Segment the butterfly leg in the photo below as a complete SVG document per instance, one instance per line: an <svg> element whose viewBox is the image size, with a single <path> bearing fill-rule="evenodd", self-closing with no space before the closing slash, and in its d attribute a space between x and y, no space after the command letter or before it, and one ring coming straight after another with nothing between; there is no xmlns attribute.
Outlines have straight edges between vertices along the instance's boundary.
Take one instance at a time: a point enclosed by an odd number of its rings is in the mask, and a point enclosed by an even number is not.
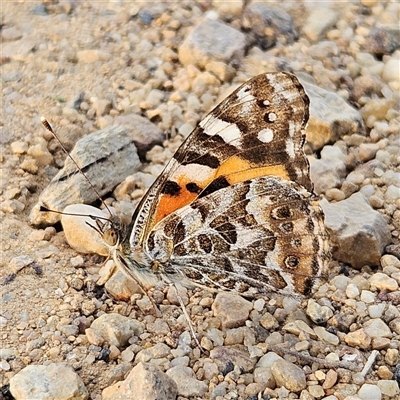
<svg viewBox="0 0 400 400"><path fill-rule="evenodd" d="M174 288L177 298L180 304L181 308L189 326L190 331L193 338L197 346L201 352L201 353L205 354L206 352L201 346L201 345L196 336L196 333L193 324L184 304L182 297L180 295L178 290L176 286L173 282L169 281L167 281L167 282L169 286Z"/></svg>
<svg viewBox="0 0 400 400"><path fill-rule="evenodd" d="M155 312L155 316L158 318L160 318L162 317L162 313L161 312L157 306L154 301L149 294L148 294L146 289L139 280L135 279L132 275L128 275L132 278L133 278L143 292L149 299L152 305Z"/></svg>
<svg viewBox="0 0 400 400"><path fill-rule="evenodd" d="M139 286L143 293L144 294L148 297L152 305L155 312L156 317L158 318L162 317L162 313L161 312L155 303L153 299L149 296L147 291L145 287L138 277L137 278L136 274L132 273L132 269L125 259L118 254L116 254L113 258L115 263L125 275L134 280L138 286Z"/></svg>

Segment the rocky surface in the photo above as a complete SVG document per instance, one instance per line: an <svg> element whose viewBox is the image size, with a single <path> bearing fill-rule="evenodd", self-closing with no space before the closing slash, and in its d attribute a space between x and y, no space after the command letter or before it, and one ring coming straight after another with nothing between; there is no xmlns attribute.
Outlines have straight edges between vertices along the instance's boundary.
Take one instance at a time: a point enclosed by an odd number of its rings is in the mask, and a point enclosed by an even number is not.
<svg viewBox="0 0 400 400"><path fill-rule="evenodd" d="M68 1L4 2L2 26L2 96L0 216L1 231L0 377L1 395L6 398L102 399L121 398L130 391L150 398L255 399L261 393L263 397L338 400L392 399L400 395L400 243L400 158L399 81L400 59L398 17L399 3L374 0L335 3L283 2L270 7L260 3L248 4L244 11L242 2L80 2ZM44 114L69 152L79 139L108 132L99 145L82 147L91 164L103 160L101 144L115 157L105 170L94 170L95 180L108 207L118 214L128 216L169 159L202 117L233 89L259 72L288 70L300 77L311 99L311 113L306 147L317 194L321 195L334 252L327 279L311 299L300 300L273 295L248 301L233 294L178 288L206 355L194 345L174 290L157 284L145 297L138 286L98 255L80 254L69 247L59 225L32 227L32 210L39 202L39 196L68 160L55 139L39 123ZM124 139L134 157L129 161L116 150ZM58 186L52 194L56 199L70 192ZM109 183L115 165L120 178ZM126 132L117 140L109 132ZM82 201L93 201L92 192Z"/></svg>

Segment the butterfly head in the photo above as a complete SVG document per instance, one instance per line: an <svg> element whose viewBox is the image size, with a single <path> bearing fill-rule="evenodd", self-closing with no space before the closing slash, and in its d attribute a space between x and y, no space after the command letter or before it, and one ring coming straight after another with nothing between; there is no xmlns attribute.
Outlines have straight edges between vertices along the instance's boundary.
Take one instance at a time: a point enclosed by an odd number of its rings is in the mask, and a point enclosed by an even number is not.
<svg viewBox="0 0 400 400"><path fill-rule="evenodd" d="M111 255L116 249L120 247L124 240L126 236L127 229L127 225L117 216L113 215L108 218L103 218L96 216L89 216L96 222L93 224L86 222L88 225L99 233L105 246L109 249Z"/></svg>
<svg viewBox="0 0 400 400"><path fill-rule="evenodd" d="M118 246L121 240L120 235L120 231L117 227L113 226L111 226L105 230L102 236L103 241L107 244L107 246L112 248Z"/></svg>

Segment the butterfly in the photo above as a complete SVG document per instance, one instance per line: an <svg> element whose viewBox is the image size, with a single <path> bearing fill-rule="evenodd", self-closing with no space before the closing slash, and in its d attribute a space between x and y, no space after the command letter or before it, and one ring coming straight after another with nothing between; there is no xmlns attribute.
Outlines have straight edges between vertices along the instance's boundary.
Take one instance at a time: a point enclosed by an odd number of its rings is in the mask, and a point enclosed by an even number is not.
<svg viewBox="0 0 400 400"><path fill-rule="evenodd" d="M143 287L155 285L160 279L169 282L232 291L242 294L263 294L273 292L294 296L310 296L323 280L329 259L329 244L324 225L324 216L314 192L309 172L309 164L303 149L305 138L304 130L309 116L309 99L297 78L292 74L281 72L261 74L244 83L208 114L197 126L180 147L138 205L129 224L125 225L115 218L95 221L115 263Z"/></svg>

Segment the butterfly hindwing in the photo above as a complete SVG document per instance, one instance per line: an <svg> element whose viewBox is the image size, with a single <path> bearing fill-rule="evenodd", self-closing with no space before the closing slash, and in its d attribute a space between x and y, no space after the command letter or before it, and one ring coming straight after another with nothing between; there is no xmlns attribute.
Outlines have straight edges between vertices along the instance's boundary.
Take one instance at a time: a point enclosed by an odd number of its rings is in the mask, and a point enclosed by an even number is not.
<svg viewBox="0 0 400 400"><path fill-rule="evenodd" d="M164 260L162 268L177 279L187 278L196 284L212 287L234 290L240 293L252 291L260 292L275 291L292 295L296 293L305 295L310 294L321 277L321 265L325 264L329 256L329 251L324 231L323 214L319 206L310 193L301 186L278 177L260 177L233 185L212 193L172 213L159 222L149 234L145 247L146 253L153 259Z"/></svg>

